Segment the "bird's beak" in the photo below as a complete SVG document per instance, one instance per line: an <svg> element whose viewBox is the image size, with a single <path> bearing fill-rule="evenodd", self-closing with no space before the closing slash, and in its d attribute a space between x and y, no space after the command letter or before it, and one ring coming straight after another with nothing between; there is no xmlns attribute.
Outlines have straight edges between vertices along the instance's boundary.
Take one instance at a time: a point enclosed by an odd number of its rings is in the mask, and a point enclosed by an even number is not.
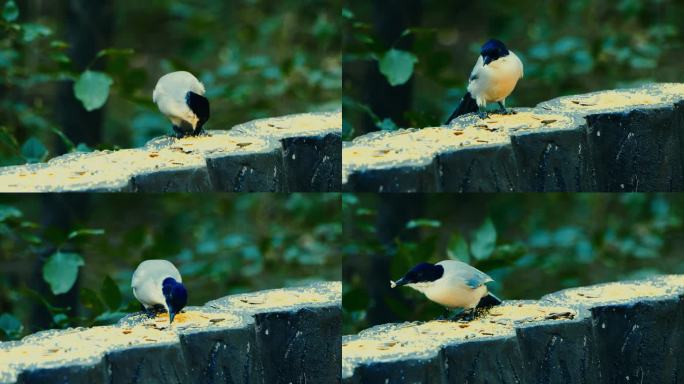
<svg viewBox="0 0 684 384"><path fill-rule="evenodd" d="M395 282L391 282L391 288L394 288L402 286L408 284L408 283L403 277L401 278Z"/></svg>
<svg viewBox="0 0 684 384"><path fill-rule="evenodd" d="M492 61L491 57L487 56L483 56L483 65L488 65L491 61L492 63Z"/></svg>
<svg viewBox="0 0 684 384"><path fill-rule="evenodd" d="M170 324L173 323L174 318L175 318L176 313L170 311L169 313L170 323Z"/></svg>

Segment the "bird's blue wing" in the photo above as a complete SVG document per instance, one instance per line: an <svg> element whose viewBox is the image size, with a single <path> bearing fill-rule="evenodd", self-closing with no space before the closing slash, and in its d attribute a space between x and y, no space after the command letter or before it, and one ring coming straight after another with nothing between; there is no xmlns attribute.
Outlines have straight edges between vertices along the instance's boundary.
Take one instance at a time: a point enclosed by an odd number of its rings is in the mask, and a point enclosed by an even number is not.
<svg viewBox="0 0 684 384"><path fill-rule="evenodd" d="M467 286L473 289L477 288L484 284L493 280L491 277L475 268L471 267L469 271L469 276L465 280Z"/></svg>

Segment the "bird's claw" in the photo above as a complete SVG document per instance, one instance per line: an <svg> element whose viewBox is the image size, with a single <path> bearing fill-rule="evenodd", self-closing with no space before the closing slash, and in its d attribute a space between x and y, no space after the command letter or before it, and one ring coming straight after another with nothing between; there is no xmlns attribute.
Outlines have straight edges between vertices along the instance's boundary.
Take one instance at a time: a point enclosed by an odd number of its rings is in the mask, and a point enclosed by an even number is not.
<svg viewBox="0 0 684 384"><path fill-rule="evenodd" d="M490 116L489 115L486 111L484 112L478 112L478 117L481 119L486 119Z"/></svg>

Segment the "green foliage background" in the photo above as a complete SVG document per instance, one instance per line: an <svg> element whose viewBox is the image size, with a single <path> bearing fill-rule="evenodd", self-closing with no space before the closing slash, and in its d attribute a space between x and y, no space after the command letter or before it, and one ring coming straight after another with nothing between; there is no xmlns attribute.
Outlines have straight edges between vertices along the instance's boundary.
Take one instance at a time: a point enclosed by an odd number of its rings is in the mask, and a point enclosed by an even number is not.
<svg viewBox="0 0 684 384"><path fill-rule="evenodd" d="M647 82L683 82L681 63L684 59L684 2L676 0L619 0L611 1L589 0L549 1L524 0L474 1L412 0L384 2L355 0L346 0L343 13L344 121L347 140L374 130L394 130L400 127L421 127L441 125L454 109L465 92L468 78L483 43L490 38L499 38L521 58L525 66L525 76L507 101L507 105L531 107L542 101L564 95L631 86ZM396 86L385 92L399 92L400 85L412 78L410 96L407 106L391 116L373 106L369 88L379 88L372 73L379 70L383 75L379 80ZM400 8L395 17L379 25L377 15L390 7ZM391 36L383 38L383 31L392 30L392 23L400 23L402 19L420 19L404 26Z"/></svg>
<svg viewBox="0 0 684 384"><path fill-rule="evenodd" d="M341 96L341 76L339 4L336 0L277 1L259 0L192 0L188 1L156 0L149 1L119 0L110 2L113 6L112 46L103 48L85 69L79 68L69 55L70 37L67 33L67 24L71 22L66 16L67 1L0 0L0 166L42 161L60 154L60 147L70 151L139 146L155 136L172 133L170 123L160 115L150 99L157 79L165 73L176 70L189 70L204 82L213 110L207 129L230 129L233 125L257 118L311 111L338 109ZM63 83L77 85L73 90L87 111L106 108L100 143L80 143L65 134L66 128L57 122L57 86ZM93 68L105 64L101 70Z"/></svg>
<svg viewBox="0 0 684 384"><path fill-rule="evenodd" d="M40 329L112 323L128 312L141 310L130 289L132 271L143 259L160 258L172 261L179 269L189 293L189 305L201 305L210 300L234 293L302 284L308 281L341 280L341 239L340 194L173 195L138 195L0 196L0 340L15 339ZM45 224L54 212L70 220L68 227ZM73 295L75 300L69 302L68 295Z"/></svg>
<svg viewBox="0 0 684 384"><path fill-rule="evenodd" d="M378 210L384 195L344 194L343 199L343 229L345 240L343 251L344 333L354 333L375 323L366 316L373 307L386 306L385 321L409 321L434 319L444 310L409 288L389 289L389 281L380 281L383 291L376 295L369 292L369 285L384 272L395 281L412 266L423 261L435 262L449 258L465 261L490 275L496 281L488 286L495 294L504 299L536 299L545 294L565 288L620 280L641 278L657 274L684 273L684 257L681 251L683 243L684 195L676 194L483 194L407 196L397 209L404 209L410 205L420 206L419 216L406 222L393 223L400 229L390 243L379 241L378 225L384 213ZM372 259L384 258L377 269L372 268Z"/></svg>

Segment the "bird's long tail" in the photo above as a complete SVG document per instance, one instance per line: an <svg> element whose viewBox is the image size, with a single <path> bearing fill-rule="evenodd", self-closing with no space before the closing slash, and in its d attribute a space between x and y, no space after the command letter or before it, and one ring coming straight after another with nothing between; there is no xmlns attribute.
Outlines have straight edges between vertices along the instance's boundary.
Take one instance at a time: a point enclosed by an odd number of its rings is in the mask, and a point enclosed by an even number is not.
<svg viewBox="0 0 684 384"><path fill-rule="evenodd" d="M456 109L447 120L445 124L447 125L455 118L462 115L469 113L478 111L478 106L475 100L472 96L470 92L467 92L463 97L461 101Z"/></svg>
<svg viewBox="0 0 684 384"><path fill-rule="evenodd" d="M490 293L489 292L486 296L482 297L476 307L477 308L489 308L498 305L500 305L502 302L499 298L494 295Z"/></svg>

